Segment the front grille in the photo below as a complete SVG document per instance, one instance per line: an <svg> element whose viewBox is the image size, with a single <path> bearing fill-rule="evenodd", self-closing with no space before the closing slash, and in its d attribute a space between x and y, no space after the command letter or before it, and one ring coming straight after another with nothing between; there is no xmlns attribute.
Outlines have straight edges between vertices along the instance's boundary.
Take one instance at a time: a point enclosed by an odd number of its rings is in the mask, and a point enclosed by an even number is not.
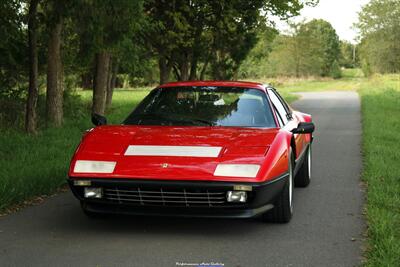
<svg viewBox="0 0 400 267"><path fill-rule="evenodd" d="M154 188L132 187L128 188L124 187L111 187L109 188L104 188L104 198L109 201L117 203L144 206L179 206L183 207L204 206L209 207L231 205L226 200L226 191L221 190L219 191L212 191L200 189L170 188Z"/></svg>

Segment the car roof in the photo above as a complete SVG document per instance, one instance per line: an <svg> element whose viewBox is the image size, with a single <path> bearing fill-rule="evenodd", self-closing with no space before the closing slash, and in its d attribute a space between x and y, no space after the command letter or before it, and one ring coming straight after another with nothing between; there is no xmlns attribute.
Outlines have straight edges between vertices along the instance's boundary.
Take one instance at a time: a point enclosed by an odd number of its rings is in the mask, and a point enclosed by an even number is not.
<svg viewBox="0 0 400 267"><path fill-rule="evenodd" d="M211 86L230 87L240 87L258 89L264 91L265 91L265 87L263 84L254 82L242 81L182 81L178 82L172 82L160 85L159 88L178 87L183 86L181 87L188 86Z"/></svg>

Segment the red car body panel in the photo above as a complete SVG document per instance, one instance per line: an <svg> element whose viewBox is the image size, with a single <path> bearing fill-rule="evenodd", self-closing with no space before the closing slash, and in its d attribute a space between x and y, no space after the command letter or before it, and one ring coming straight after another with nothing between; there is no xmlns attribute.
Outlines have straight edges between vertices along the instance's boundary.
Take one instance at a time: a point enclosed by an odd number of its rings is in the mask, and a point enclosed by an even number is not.
<svg viewBox="0 0 400 267"><path fill-rule="evenodd" d="M262 182L272 179L287 171L287 155L286 146L278 145L282 142L288 143L285 133L278 128L268 129L255 129L231 127L188 127L152 126L101 126L94 129L86 134L83 141L77 150L72 160L69 172L70 177L77 177L154 179L192 180ZM218 146L223 148L217 158L200 157L159 156L128 156L124 154L129 145L190 146ZM263 166L260 170L256 178L220 177L213 175L218 163L224 163L259 164ZM113 174L100 174L74 173L73 170L77 159L82 160L92 160L117 161ZM161 168L164 163L168 164L168 168Z"/></svg>

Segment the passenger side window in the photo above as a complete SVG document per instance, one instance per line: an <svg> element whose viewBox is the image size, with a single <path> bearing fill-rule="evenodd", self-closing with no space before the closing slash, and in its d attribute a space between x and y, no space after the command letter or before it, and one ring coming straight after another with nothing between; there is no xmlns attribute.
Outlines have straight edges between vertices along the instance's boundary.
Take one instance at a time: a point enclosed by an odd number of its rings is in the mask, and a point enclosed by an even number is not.
<svg viewBox="0 0 400 267"><path fill-rule="evenodd" d="M284 106L278 97L273 91L269 89L268 92L269 95L272 103L274 106L277 112L278 117L279 115L279 120L282 121L283 125L286 125L288 122L287 112Z"/></svg>

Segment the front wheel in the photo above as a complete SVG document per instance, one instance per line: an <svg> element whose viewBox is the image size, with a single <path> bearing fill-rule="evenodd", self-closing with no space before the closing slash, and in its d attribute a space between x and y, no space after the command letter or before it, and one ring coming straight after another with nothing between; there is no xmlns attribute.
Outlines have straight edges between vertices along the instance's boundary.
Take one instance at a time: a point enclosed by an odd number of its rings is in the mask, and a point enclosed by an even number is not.
<svg viewBox="0 0 400 267"><path fill-rule="evenodd" d="M312 164L311 154L312 150L311 149L311 144L310 144L307 150L304 161L297 174L294 180L295 186L298 187L306 187L309 185L311 178L311 162Z"/></svg>
<svg viewBox="0 0 400 267"><path fill-rule="evenodd" d="M274 204L274 208L261 216L263 221L279 223L287 223L291 220L293 213L293 176L294 160L294 156L290 148L289 155L289 159L288 163L289 167L288 174L288 178L281 193Z"/></svg>

